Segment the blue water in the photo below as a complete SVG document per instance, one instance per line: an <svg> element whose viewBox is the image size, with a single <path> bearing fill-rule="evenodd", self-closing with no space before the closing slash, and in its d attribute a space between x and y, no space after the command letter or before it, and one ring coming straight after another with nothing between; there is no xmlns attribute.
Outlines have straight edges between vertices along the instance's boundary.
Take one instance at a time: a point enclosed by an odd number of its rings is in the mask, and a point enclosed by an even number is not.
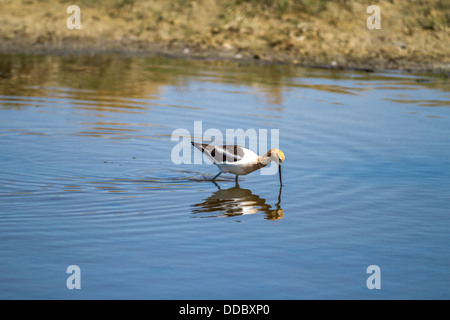
<svg viewBox="0 0 450 320"><path fill-rule="evenodd" d="M283 66L249 66L226 62L219 63L158 58L1 56L0 68L0 299L446 299L450 298L450 124L449 79L427 75L394 72L372 73L311 69ZM205 180L219 171L209 164L173 164L170 154L177 142L170 140L173 130L183 128L194 133L194 121L202 121L202 129L280 129L279 147L286 154L281 191L277 175L261 175L257 172L241 178L237 187L232 176L222 175L215 184ZM72 264L81 267L81 289L68 290L66 268ZM380 266L381 289L368 290L366 268L371 265Z"/></svg>

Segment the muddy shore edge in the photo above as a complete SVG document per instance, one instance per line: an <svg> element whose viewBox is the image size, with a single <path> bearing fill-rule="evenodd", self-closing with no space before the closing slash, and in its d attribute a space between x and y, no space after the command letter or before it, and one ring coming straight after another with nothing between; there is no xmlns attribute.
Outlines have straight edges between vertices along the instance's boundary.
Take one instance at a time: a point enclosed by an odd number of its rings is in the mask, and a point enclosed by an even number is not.
<svg viewBox="0 0 450 320"><path fill-rule="evenodd" d="M232 61L237 63L259 65L259 64L292 65L301 67L371 72L396 71L423 73L428 73L445 77L450 77L450 68L447 64L434 61L424 61L419 63L415 61L393 59L389 56L369 59L347 57L341 58L339 64L333 60L329 63L318 62L314 59L305 59L286 52L264 52L262 55L243 51L235 52L196 48L189 44L177 43L159 44L125 43L121 41L103 46L93 46L86 44L69 42L65 45L56 45L52 43L28 43L24 41L20 43L0 43L0 54L35 55L60 55L67 56L74 55L89 56L105 54L121 55L125 57L134 56L142 57L151 56L161 56L169 58L202 60L209 61Z"/></svg>

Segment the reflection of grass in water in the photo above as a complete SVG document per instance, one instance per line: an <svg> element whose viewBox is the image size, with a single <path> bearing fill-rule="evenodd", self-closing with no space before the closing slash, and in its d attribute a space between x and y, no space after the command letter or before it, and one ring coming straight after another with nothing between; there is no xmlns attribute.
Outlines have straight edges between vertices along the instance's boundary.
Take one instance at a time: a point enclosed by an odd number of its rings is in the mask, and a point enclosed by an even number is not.
<svg viewBox="0 0 450 320"><path fill-rule="evenodd" d="M347 79L349 75L362 81L382 81L384 86L388 86L391 82L396 85L402 84L402 88L394 87L392 89L413 90L424 87L447 91L448 80L439 78L426 78L423 74L416 80L401 74L369 74L361 72L338 72L325 70L301 69L291 66L267 65L245 65L228 61L192 61L159 57L143 58L135 58L110 55L86 57L65 56L61 57L41 56L3 55L0 59L0 83L0 95L29 97L25 102L31 101L31 97L56 96L61 107L70 101L74 108L88 112L97 112L97 116L112 115L123 113L136 114L149 112L154 109L167 108L186 108L199 110L199 106L190 106L169 104L154 100L161 96L162 89L167 86L182 88L189 85L189 79L195 78L207 82L243 86L236 92L250 93L254 90L265 96L269 105L281 105L283 101L283 91L288 87L297 87L343 94L357 94L361 90L358 86L352 87L326 85L314 79ZM93 134L102 137L105 130L96 131L88 129L80 134ZM13 108L22 108L25 104L8 104L6 100L3 105ZM122 130L123 126L118 128L113 123L114 132L131 130ZM42 102L33 98L32 102L41 107ZM138 135L122 136L122 138L137 138ZM104 125L93 125L100 128ZM149 125L162 126L157 124L145 124ZM276 118L278 114L271 114ZM132 127L136 130L141 128Z"/></svg>
<svg viewBox="0 0 450 320"><path fill-rule="evenodd" d="M424 107L450 107L450 103L449 101L441 100L419 100L399 99L393 99L383 98L383 100L390 101L397 103L412 104Z"/></svg>
<svg viewBox="0 0 450 320"><path fill-rule="evenodd" d="M71 88L75 89L63 93L70 94L71 99L83 101L77 108L92 110L119 112L125 107L127 112L133 112L129 108L147 110L149 101L161 94L161 87L168 85L182 86L189 83L186 80L196 75L201 77L210 69L217 77L210 80L228 83L251 85L260 85L266 82L272 85L263 90L271 97L280 96L279 91L285 79L295 75L295 68L266 66L257 67L253 66L244 67L232 62L212 62L179 60L157 57L140 59L126 58L111 55L87 57L49 57L5 55L0 58L0 73L6 76L0 79L0 94L11 95L32 96L48 95L48 91L60 92L60 88ZM153 102L151 106L198 109L197 106L170 105ZM133 98L146 98L146 100L129 100ZM236 72L242 76L236 77Z"/></svg>

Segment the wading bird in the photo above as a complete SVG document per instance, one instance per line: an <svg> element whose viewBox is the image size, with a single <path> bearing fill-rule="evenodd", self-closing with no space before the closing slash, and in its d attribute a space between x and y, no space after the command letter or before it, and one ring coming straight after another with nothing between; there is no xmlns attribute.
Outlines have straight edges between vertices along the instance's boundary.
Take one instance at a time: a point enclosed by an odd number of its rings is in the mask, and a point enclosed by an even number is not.
<svg viewBox="0 0 450 320"><path fill-rule="evenodd" d="M257 154L250 150L237 145L225 145L221 146L203 143L191 142L193 146L200 150L203 153L220 169L219 173L210 180L213 181L222 173L231 173L236 175L236 182L238 182L239 175L246 175L250 173L266 166L273 160L278 165L280 185L282 185L281 164L285 159L284 153L278 149L272 149L260 157Z"/></svg>

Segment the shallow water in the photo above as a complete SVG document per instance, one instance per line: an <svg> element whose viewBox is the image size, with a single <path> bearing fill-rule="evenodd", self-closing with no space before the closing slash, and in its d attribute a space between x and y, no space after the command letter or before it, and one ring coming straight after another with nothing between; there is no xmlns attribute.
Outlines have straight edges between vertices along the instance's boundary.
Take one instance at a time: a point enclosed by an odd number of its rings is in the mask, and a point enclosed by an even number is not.
<svg viewBox="0 0 450 320"><path fill-rule="evenodd" d="M64 57L0 56L0 299L332 299L450 298L450 196L450 111L448 79L421 74L352 72L277 66L249 66L228 62L187 61L162 58L126 58L108 56ZM283 189L279 187L278 176L253 173L240 179L237 187L232 176L222 175L215 184L206 180L218 172L209 164L173 164L170 153L179 140L171 141L172 131L183 127L193 134L195 121L202 121L202 129L280 129L279 145L287 157L283 165ZM69 290L66 285L68 265L78 265L81 270L81 290ZM381 289L368 290L366 268L377 264L381 271Z"/></svg>

